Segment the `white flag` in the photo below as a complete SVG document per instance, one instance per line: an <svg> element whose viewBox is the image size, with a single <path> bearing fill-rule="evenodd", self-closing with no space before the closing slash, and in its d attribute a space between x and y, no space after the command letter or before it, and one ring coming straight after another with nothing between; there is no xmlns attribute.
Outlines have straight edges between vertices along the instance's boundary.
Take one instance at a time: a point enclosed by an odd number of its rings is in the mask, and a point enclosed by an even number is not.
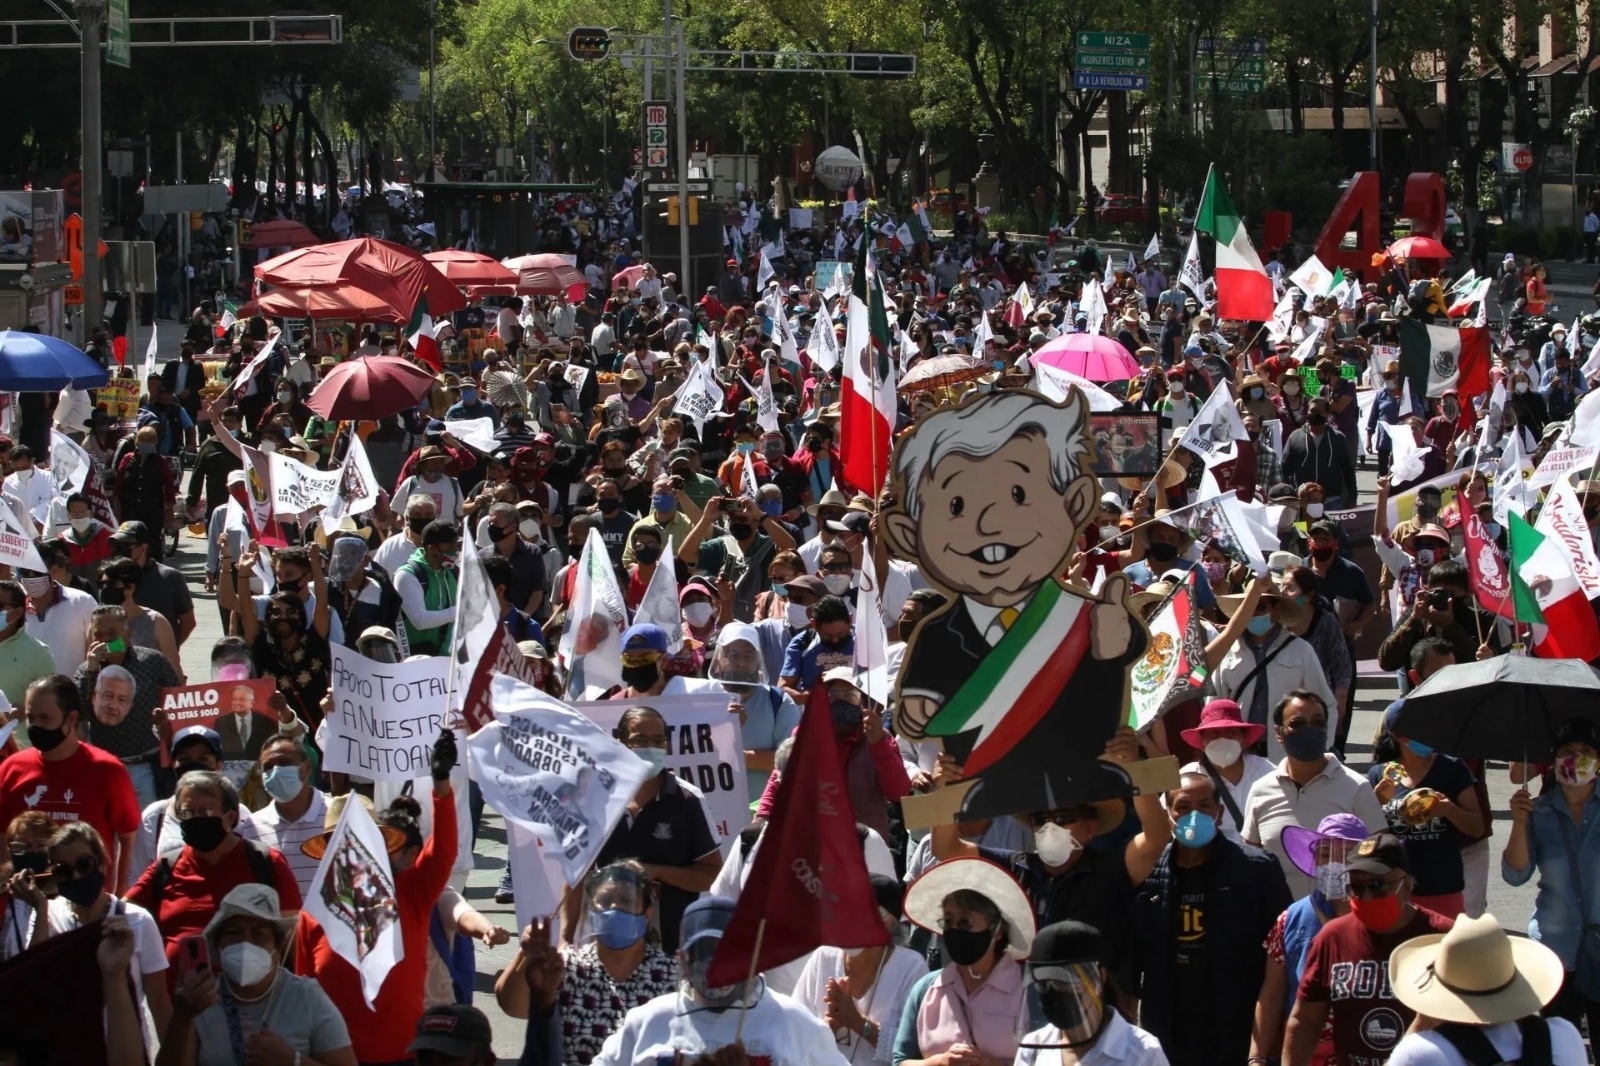
<svg viewBox="0 0 1600 1066"><path fill-rule="evenodd" d="M230 391L236 396L243 396L246 385L263 368L275 349L283 334L279 333L273 335L248 363L244 365L230 386Z"/></svg>
<svg viewBox="0 0 1600 1066"><path fill-rule="evenodd" d="M1391 425L1380 420L1378 426L1388 436L1392 448L1391 479L1395 485L1407 484L1422 476L1429 449L1426 445L1417 444L1409 424L1404 422Z"/></svg>
<svg viewBox="0 0 1600 1066"><path fill-rule="evenodd" d="M712 414L721 410L725 395L712 370L713 360L694 362L682 386L674 398L674 412L689 417L697 427L697 431L702 432L705 424ZM713 347L713 353L720 345L720 340Z"/></svg>
<svg viewBox="0 0 1600 1066"><path fill-rule="evenodd" d="M768 255L767 248L763 247L759 254L759 263L757 285L757 290L765 290L769 282L775 279L776 274Z"/></svg>
<svg viewBox="0 0 1600 1066"><path fill-rule="evenodd" d="M586 716L518 679L498 674L490 684L494 721L481 727L467 742L472 779L477 781L485 801L509 820L533 832L555 853L568 884L578 885L641 785L654 774L650 765Z"/></svg>
<svg viewBox="0 0 1600 1066"><path fill-rule="evenodd" d="M989 320L988 312L980 312L978 316L978 322L973 332L972 341L972 353L975 358L982 359L987 359L987 345L995 339Z"/></svg>
<svg viewBox="0 0 1600 1066"><path fill-rule="evenodd" d="M621 669L622 635L627 626L626 606L599 529L591 528L579 562L579 569L559 649L561 657L569 671L568 698L596 698L599 693L622 683Z"/></svg>
<svg viewBox="0 0 1600 1066"><path fill-rule="evenodd" d="M668 536L644 594L634 615L634 624L650 623L660 626L667 634L669 652L675 654L680 650L683 640L678 586L675 570L674 538Z"/></svg>
<svg viewBox="0 0 1600 1066"><path fill-rule="evenodd" d="M1130 276L1136 273L1137 268L1134 256L1130 248L1128 254L1124 272Z"/></svg>
<svg viewBox="0 0 1600 1066"><path fill-rule="evenodd" d="M1289 283L1300 288L1305 295L1311 297L1324 295L1332 282L1333 274L1314 253L1304 261L1288 278Z"/></svg>
<svg viewBox="0 0 1600 1066"><path fill-rule="evenodd" d="M1083 285L1080 310L1086 316L1088 329L1091 334L1100 334L1104 331L1106 318L1109 312L1101 287L1091 280Z"/></svg>
<svg viewBox="0 0 1600 1066"><path fill-rule="evenodd" d="M1267 332L1274 342L1282 341L1290 335L1294 320L1293 296L1286 288L1274 308L1271 320L1266 325Z"/></svg>
<svg viewBox="0 0 1600 1066"><path fill-rule="evenodd" d="M1180 445L1202 458L1207 468L1236 456L1235 440L1248 440L1248 433L1234 403L1230 388L1225 380L1219 384L1202 406L1184 433Z"/></svg>
<svg viewBox="0 0 1600 1066"><path fill-rule="evenodd" d="M833 322L824 302L824 307L817 315L812 332L807 345L807 353L812 363L825 372L830 371L840 363L840 352Z"/></svg>
<svg viewBox="0 0 1600 1066"><path fill-rule="evenodd" d="M1204 281L1198 239L1198 230L1191 233L1191 239L1179 275L1179 283L1185 287L1199 300L1204 290Z"/></svg>
<svg viewBox="0 0 1600 1066"><path fill-rule="evenodd" d="M764 433L779 432L779 422L777 409L770 385L771 367L770 362L760 385L753 385L740 374L740 380L757 404L757 420Z"/></svg>
<svg viewBox="0 0 1600 1066"><path fill-rule="evenodd" d="M354 797L347 801L304 899L303 911L321 926L331 950L360 972L363 996L370 1010L387 976L404 955L398 900L395 883L383 834L364 805Z"/></svg>
<svg viewBox="0 0 1600 1066"><path fill-rule="evenodd" d="M1508 525L1508 515L1512 513L1525 518L1530 508L1538 503L1538 491L1528 487L1523 471L1531 466L1524 452L1520 433L1511 433L1507 438L1494 477L1491 500L1495 520L1503 526Z"/></svg>
<svg viewBox="0 0 1600 1066"><path fill-rule="evenodd" d="M345 517L361 515L371 510L378 501L380 491L361 437L353 432L349 440L348 450L341 468L341 480L335 498L322 512L321 522L325 535L331 535Z"/></svg>
<svg viewBox="0 0 1600 1066"><path fill-rule="evenodd" d="M342 471L327 472L318 470L299 461L275 452L267 455L271 476L273 513L280 516L302 515L331 503L337 494L342 478Z"/></svg>
<svg viewBox="0 0 1600 1066"><path fill-rule="evenodd" d="M57 495L64 497L81 491L93 467L93 460L82 447L58 430L51 429L51 474L56 487Z"/></svg>
<svg viewBox="0 0 1600 1066"><path fill-rule="evenodd" d="M462 552L458 563L459 571L456 610L451 637L451 662L448 684L450 710L459 712L463 706L473 673L501 626L501 614L497 598L480 554L474 550Z"/></svg>
<svg viewBox="0 0 1600 1066"><path fill-rule="evenodd" d="M871 699L884 706L888 706L891 690L888 668L888 641L882 613L882 605L869 539L864 545L855 609L854 663L856 685Z"/></svg>
<svg viewBox="0 0 1600 1066"><path fill-rule="evenodd" d="M1160 252L1159 232L1152 235L1152 237L1144 252L1143 258L1148 261L1155 260Z"/></svg>
<svg viewBox="0 0 1600 1066"><path fill-rule="evenodd" d="M1545 498L1535 529L1564 547L1576 577L1583 587L1586 598L1592 600L1600 596L1600 558L1594 549L1589 527L1570 477L1560 477Z"/></svg>
<svg viewBox="0 0 1600 1066"><path fill-rule="evenodd" d="M140 385L144 386L147 382L149 377L156 373L156 367L158 347L158 329L156 323L152 322L150 336L144 356Z"/></svg>
<svg viewBox="0 0 1600 1066"><path fill-rule="evenodd" d="M1072 388L1077 387L1087 397L1091 413L1104 413L1118 411L1124 403L1114 395L1096 384L1075 374L1033 359L1032 368L1034 377L1033 386L1042 395L1055 402L1066 402Z"/></svg>

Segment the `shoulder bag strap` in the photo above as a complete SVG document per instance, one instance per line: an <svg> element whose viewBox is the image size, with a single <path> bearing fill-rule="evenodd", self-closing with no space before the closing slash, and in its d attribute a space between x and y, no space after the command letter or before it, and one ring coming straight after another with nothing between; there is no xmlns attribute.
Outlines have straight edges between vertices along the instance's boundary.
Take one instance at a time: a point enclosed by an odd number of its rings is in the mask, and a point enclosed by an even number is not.
<svg viewBox="0 0 1600 1066"><path fill-rule="evenodd" d="M1244 818L1225 781L1202 750L1198 754L1199 763L1212 780L1217 795L1223 802L1238 831L1243 832ZM1244 759L1244 754L1240 753L1240 759Z"/></svg>
<svg viewBox="0 0 1600 1066"><path fill-rule="evenodd" d="M1470 1066L1500 1066L1505 1060L1498 1052L1480 1027L1456 1023L1444 1023L1437 1026L1435 1031L1449 1043Z"/></svg>
<svg viewBox="0 0 1600 1066"><path fill-rule="evenodd" d="M1245 677L1236 690L1241 697L1253 681L1257 679L1259 675L1264 678L1264 672L1266 668L1295 638L1291 635L1287 639L1271 650L1263 657Z"/></svg>

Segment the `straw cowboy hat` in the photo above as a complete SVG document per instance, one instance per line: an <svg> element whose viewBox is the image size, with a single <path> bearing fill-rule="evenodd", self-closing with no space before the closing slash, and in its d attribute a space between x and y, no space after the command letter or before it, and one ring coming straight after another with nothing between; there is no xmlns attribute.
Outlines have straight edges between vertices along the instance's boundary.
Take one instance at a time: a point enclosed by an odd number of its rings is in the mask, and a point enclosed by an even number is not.
<svg viewBox="0 0 1600 1066"><path fill-rule="evenodd" d="M1536 1014L1558 994L1565 976L1562 962L1552 949L1535 940L1509 937L1492 914L1479 918L1459 917L1449 932L1416 937L1395 948L1390 958L1390 983L1398 999L1417 1013L1440 1021L1474 1025L1492 1025L1516 1020Z"/></svg>
<svg viewBox="0 0 1600 1066"><path fill-rule="evenodd" d="M948 860L930 868L910 884L905 896L904 908L906 917L917 925L934 933L939 933L944 898L957 891L968 890L983 896L997 907L1006 925L1008 942L1005 953L1015 959L1027 959L1036 927L1032 907L1018 882L1002 867L986 859L969 857Z"/></svg>
<svg viewBox="0 0 1600 1066"><path fill-rule="evenodd" d="M1296 603L1294 599L1276 592L1269 591L1262 594L1261 600L1277 605L1280 623L1291 629L1296 628L1304 622L1310 607ZM1217 597L1217 606L1225 616L1231 618L1247 599L1247 594L1232 594Z"/></svg>
<svg viewBox="0 0 1600 1066"><path fill-rule="evenodd" d="M376 811L372 801L359 793L349 793L329 797L324 821L325 831L302 842L301 850L307 857L320 861L324 854L348 801L352 795L376 818ZM386 847L391 853L405 846L405 835L401 830L388 826L380 826Z"/></svg>

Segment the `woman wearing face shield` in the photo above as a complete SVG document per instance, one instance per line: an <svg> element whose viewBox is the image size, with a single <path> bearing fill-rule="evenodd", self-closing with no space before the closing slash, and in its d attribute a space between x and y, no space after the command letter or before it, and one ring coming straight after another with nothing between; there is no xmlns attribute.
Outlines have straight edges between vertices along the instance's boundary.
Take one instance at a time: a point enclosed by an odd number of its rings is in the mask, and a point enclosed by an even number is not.
<svg viewBox="0 0 1600 1066"><path fill-rule="evenodd" d="M905 916L917 925L941 935L948 965L919 979L909 992L896 1037L892 1061L897 1066L941 1066L1011 1062L1018 1050L1019 1022L1027 1013L1023 972L1018 960L1026 958L1035 933L1034 913L1020 885L1001 866L979 858L957 858L935 865L910 885L905 898Z"/></svg>
<svg viewBox="0 0 1600 1066"><path fill-rule="evenodd" d="M621 1026L626 1012L677 990L679 977L676 961L659 947L659 934L651 928L654 911L653 884L638 863L624 860L592 872L585 885L586 923L594 939L563 954L554 989L545 984L543 964L554 952L536 924L523 932L521 949L510 966L497 975L495 991L500 1008L512 1018L530 1018L527 1040L537 1047L546 1020L560 1031L565 1064L587 1066L599 1054L606 1038Z"/></svg>
<svg viewBox="0 0 1600 1066"><path fill-rule="evenodd" d="M1114 1007L1101 931L1078 921L1062 921L1038 931L1028 961L1028 981L1036 990L1046 1025L1022 1036L1014 1062L1020 1066L1066 1061L1068 1051L1076 1062L1088 1061L1097 1049L1103 1049L1096 1058L1134 1066L1166 1066L1167 1060L1156 1037L1124 1020Z"/></svg>
<svg viewBox="0 0 1600 1066"><path fill-rule="evenodd" d="M928 974L926 961L920 954L904 946L904 930L899 920L903 899L903 886L894 878L876 873L870 876L879 916L891 935L891 944L862 948L819 947L808 957L791 996L827 1024L834 1033L838 1048L854 1063L892 1063L895 1041L907 997L914 985Z"/></svg>

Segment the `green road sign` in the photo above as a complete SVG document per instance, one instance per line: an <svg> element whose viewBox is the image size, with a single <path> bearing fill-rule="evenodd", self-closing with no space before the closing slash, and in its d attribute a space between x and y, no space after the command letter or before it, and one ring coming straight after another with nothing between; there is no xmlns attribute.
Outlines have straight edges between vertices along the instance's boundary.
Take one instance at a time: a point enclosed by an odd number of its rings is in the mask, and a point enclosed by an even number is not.
<svg viewBox="0 0 1600 1066"><path fill-rule="evenodd" d="M1075 69L1090 71L1113 72L1124 72L1132 70L1146 70L1149 65L1148 53L1079 49L1076 53Z"/></svg>
<svg viewBox="0 0 1600 1066"><path fill-rule="evenodd" d="M1080 49L1096 49L1148 53L1150 49L1151 35L1143 33L1125 33L1098 31L1081 31L1076 34L1076 47Z"/></svg>
<svg viewBox="0 0 1600 1066"><path fill-rule="evenodd" d="M107 44L105 56L108 63L125 68L131 68L130 25L129 21L128 0L108 0L106 12L107 24Z"/></svg>

